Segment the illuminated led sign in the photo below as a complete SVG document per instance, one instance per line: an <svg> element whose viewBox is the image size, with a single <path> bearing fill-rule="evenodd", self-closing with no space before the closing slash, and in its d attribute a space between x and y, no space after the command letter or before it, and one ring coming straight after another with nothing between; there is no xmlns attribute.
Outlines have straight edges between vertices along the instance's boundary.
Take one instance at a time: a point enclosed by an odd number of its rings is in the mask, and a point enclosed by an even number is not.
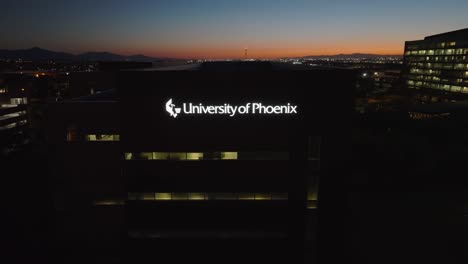
<svg viewBox="0 0 468 264"><path fill-rule="evenodd" d="M181 114L188 115L226 115L230 117L233 117L237 115L294 115L298 113L298 106L287 103L283 105L265 105L261 103L248 103L241 105L233 105L226 103L219 105L205 105L201 103L183 103L182 107L178 107L174 104L172 99L169 99L165 105L165 109L171 116L175 118Z"/></svg>

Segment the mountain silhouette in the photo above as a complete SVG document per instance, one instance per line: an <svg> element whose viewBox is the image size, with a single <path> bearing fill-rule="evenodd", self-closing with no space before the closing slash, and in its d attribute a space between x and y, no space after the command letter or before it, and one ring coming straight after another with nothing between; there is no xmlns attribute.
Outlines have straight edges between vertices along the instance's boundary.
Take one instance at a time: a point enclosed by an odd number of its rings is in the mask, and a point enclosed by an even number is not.
<svg viewBox="0 0 468 264"><path fill-rule="evenodd" d="M128 56L120 55L108 52L88 52L76 55L68 53L62 52L57 52L44 49L38 47L34 47L30 49L10 50L0 50L0 59L10 59L15 60L19 59L26 60L43 61L47 60L64 61L91 61L89 62L98 61L150 61L171 60L168 58L155 58L142 55L141 54Z"/></svg>
<svg viewBox="0 0 468 264"><path fill-rule="evenodd" d="M375 54L357 53L353 53L351 54L345 54L325 55L315 55L300 57L306 59L311 59L330 58L344 59L347 58L357 58L355 59L362 58L368 58L366 59L375 58L385 58L402 57L402 55L383 55Z"/></svg>

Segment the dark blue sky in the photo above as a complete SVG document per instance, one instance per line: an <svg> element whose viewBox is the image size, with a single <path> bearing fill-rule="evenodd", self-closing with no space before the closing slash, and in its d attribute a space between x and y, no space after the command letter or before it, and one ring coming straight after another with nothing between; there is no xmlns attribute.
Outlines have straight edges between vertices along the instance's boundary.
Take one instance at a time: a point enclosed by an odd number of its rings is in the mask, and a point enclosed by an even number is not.
<svg viewBox="0 0 468 264"><path fill-rule="evenodd" d="M172 0L168 1L144 0L61 1L57 0L2 0L0 20L0 48L14 49L38 46L49 49L77 53L85 51L108 51L125 54L141 53L154 56L222 58L243 56L243 50L248 46L251 57L269 57L360 52L391 54L402 53L404 41L423 38L424 36L468 27L468 1L452 0L439 1L425 0L414 1L402 0L387 1L377 0L249 0L228 1L224 0Z"/></svg>

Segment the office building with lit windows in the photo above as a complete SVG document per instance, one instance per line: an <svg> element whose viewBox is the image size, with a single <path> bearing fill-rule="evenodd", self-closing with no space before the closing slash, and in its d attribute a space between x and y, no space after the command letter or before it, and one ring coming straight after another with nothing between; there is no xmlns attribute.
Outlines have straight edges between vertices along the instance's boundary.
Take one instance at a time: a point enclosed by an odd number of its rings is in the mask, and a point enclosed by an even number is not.
<svg viewBox="0 0 468 264"><path fill-rule="evenodd" d="M352 92L356 74L347 70L296 70L267 62L214 62L186 67L182 70L154 70L122 71L115 75L116 89L68 101L54 103L49 106L49 126L51 166L56 184L57 237L64 252L74 247L84 248L82 252L118 252L128 259L171 259L176 263L184 261L225 262L281 260L285 261L302 260L307 244L315 241L314 225L317 210L327 216L340 209L332 206L338 203L337 190L331 187L343 174L337 172L350 152L350 116L352 109ZM327 219L325 225L334 221Z"/></svg>
<svg viewBox="0 0 468 264"><path fill-rule="evenodd" d="M468 29L460 30L426 37L424 40L412 41L406 41L405 46L404 63L405 67L404 74L404 80L407 87L413 94L413 98L417 101L427 103L432 102L455 101L467 98L468 92Z"/></svg>
<svg viewBox="0 0 468 264"><path fill-rule="evenodd" d="M31 97L30 92L33 85L33 77L20 74L1 74L0 77L0 155L6 155L28 142L30 137L29 134L30 110L28 106Z"/></svg>

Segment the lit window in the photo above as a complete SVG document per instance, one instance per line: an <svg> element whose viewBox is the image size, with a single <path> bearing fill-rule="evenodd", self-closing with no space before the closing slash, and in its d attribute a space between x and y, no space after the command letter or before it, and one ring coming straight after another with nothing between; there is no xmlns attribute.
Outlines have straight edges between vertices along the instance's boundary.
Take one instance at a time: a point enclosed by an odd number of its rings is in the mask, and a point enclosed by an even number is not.
<svg viewBox="0 0 468 264"><path fill-rule="evenodd" d="M86 135L85 139L87 140L85 141L120 141L120 135L104 134L97 134L99 135L92 134L88 134L90 135Z"/></svg>
<svg viewBox="0 0 468 264"><path fill-rule="evenodd" d="M307 199L310 200L317 200L318 195L317 191L313 190L309 190L307 193Z"/></svg>
<svg viewBox="0 0 468 264"><path fill-rule="evenodd" d="M153 152L153 159L156 160L168 160L169 158L169 153L165 152Z"/></svg>
<svg viewBox="0 0 468 264"><path fill-rule="evenodd" d="M205 194L203 193L189 193L188 195L188 199L191 200L205 200Z"/></svg>
<svg viewBox="0 0 468 264"><path fill-rule="evenodd" d="M269 193L255 193L255 200L271 200L271 194Z"/></svg>
<svg viewBox="0 0 468 264"><path fill-rule="evenodd" d="M461 92L462 88L461 86L452 86L451 89L451 91L457 92Z"/></svg>
<svg viewBox="0 0 468 264"><path fill-rule="evenodd" d="M99 206L107 206L124 205L125 203L125 202L121 200L111 199L107 199L105 200L98 200L94 202L94 205Z"/></svg>
<svg viewBox="0 0 468 264"><path fill-rule="evenodd" d="M131 153L125 153L125 160L132 160L133 158L133 154Z"/></svg>
<svg viewBox="0 0 468 264"><path fill-rule="evenodd" d="M176 200L189 201L220 200L226 201L229 200L254 200L258 201L265 200L288 200L288 194L286 193L223 193L128 193L128 200L153 201L171 201Z"/></svg>
<svg viewBox="0 0 468 264"><path fill-rule="evenodd" d="M307 201L307 208L310 209L316 209L317 207L317 201L315 200L311 200Z"/></svg>
<svg viewBox="0 0 468 264"><path fill-rule="evenodd" d="M125 160L175 160L179 161L194 160L235 160L239 159L246 160L289 160L289 152L282 152L260 151L255 152L186 152L153 152L131 153L125 153L124 156ZM92 141L99 140L96 136L96 140L93 135L88 135L88 140Z"/></svg>
<svg viewBox="0 0 468 264"><path fill-rule="evenodd" d="M222 152L221 155L221 159L226 160L237 160L238 158L238 153L236 152Z"/></svg>
<svg viewBox="0 0 468 264"><path fill-rule="evenodd" d="M171 193L155 193L155 199L158 200L171 200L172 198Z"/></svg>
<svg viewBox="0 0 468 264"><path fill-rule="evenodd" d="M187 153L187 155L186 159L189 160L203 160L204 155L202 154L204 153Z"/></svg>
<svg viewBox="0 0 468 264"><path fill-rule="evenodd" d="M449 85L445 85L447 84L441 86L442 91L443 90L450 90L451 86Z"/></svg>

